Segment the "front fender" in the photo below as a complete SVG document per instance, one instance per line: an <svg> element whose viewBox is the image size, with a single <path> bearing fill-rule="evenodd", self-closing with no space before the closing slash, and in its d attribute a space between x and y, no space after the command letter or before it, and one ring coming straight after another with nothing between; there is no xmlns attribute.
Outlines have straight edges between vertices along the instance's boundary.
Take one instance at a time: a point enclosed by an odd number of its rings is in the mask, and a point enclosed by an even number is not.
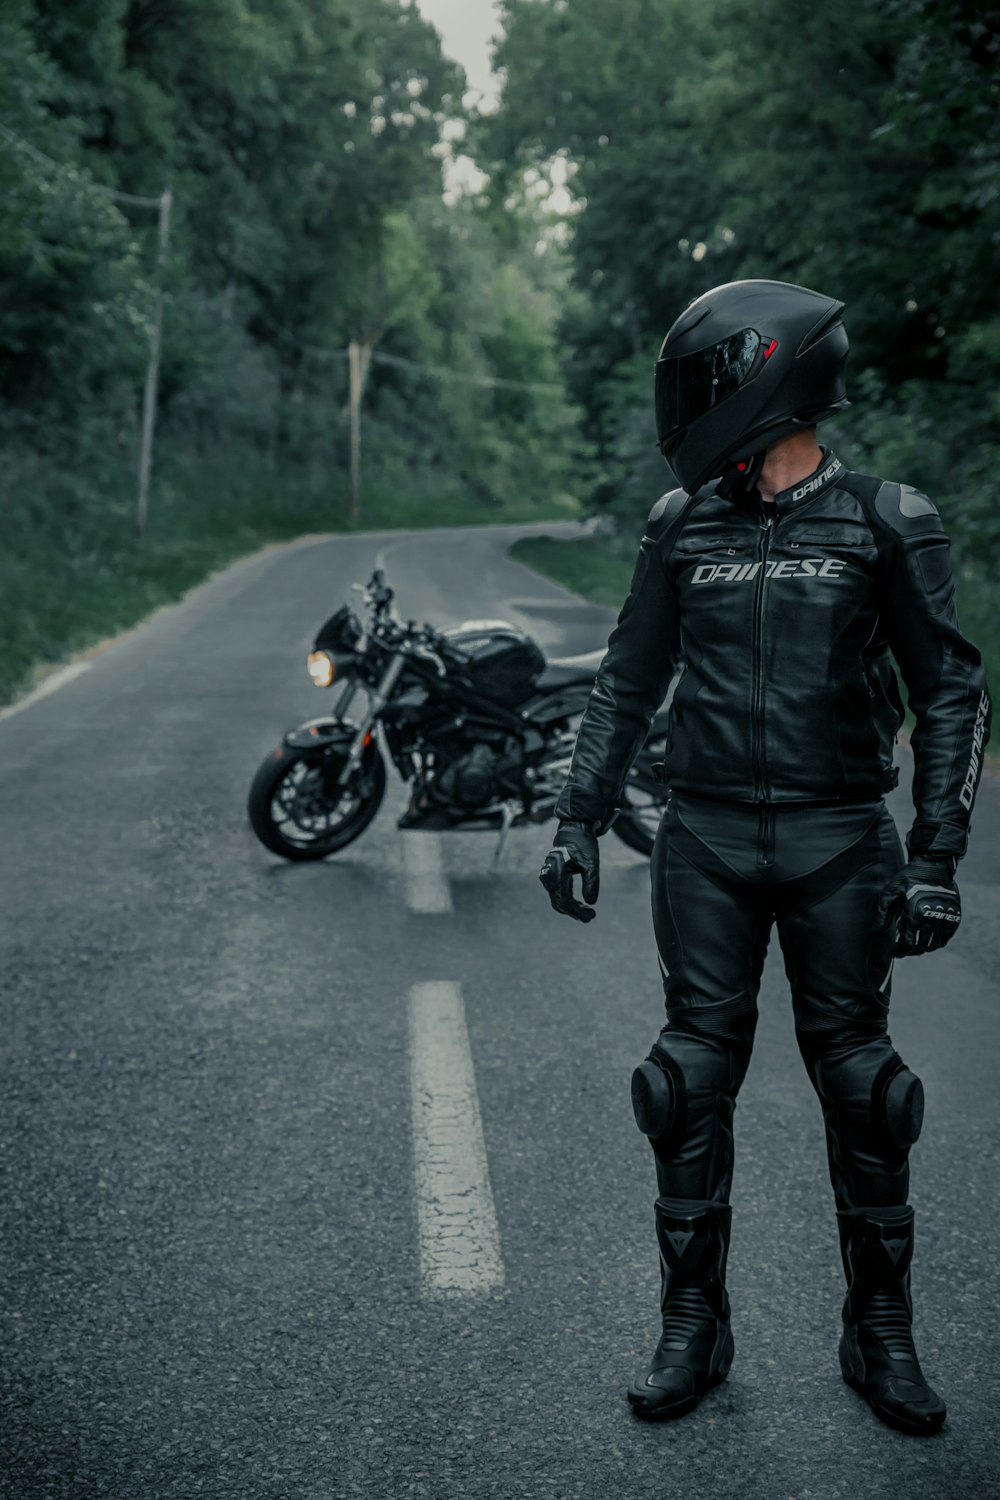
<svg viewBox="0 0 1000 1500"><path fill-rule="evenodd" d="M346 750L350 745L357 731L357 726L345 721L324 717L309 720L284 734L283 742L289 749L326 751L334 747L342 747Z"/></svg>

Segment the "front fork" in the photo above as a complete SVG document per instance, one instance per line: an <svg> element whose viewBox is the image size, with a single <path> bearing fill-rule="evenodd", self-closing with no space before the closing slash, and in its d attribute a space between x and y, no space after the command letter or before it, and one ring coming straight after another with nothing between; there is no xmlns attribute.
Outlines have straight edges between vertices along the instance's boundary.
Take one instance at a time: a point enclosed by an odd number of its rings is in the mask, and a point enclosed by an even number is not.
<svg viewBox="0 0 1000 1500"><path fill-rule="evenodd" d="M389 701L393 690L405 666L405 658L401 655L395 655L389 663L376 689L370 694L368 708L359 725L350 746L347 758L337 781L337 786L346 786L359 769L365 747L371 728ZM356 685L352 683L338 704L336 714L339 719L356 690Z"/></svg>

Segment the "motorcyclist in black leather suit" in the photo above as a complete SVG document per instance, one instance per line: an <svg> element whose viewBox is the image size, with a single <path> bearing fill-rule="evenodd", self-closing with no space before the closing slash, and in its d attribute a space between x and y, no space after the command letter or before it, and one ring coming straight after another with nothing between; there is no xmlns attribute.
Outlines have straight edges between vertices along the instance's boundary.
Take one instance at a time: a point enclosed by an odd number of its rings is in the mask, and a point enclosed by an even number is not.
<svg viewBox="0 0 1000 1500"><path fill-rule="evenodd" d="M540 874L555 909L588 922L598 893L598 837L613 821L626 775L676 672L662 777L671 789L651 861L653 918L668 1022L631 1081L635 1116L655 1151L663 1332L652 1359L627 1392L636 1414L659 1419L682 1415L729 1372L733 1345L725 1284L735 1100L750 1059L761 973L771 925L776 924L792 992L797 1042L822 1108L847 1284L840 1355L843 1374L888 1424L914 1434L938 1431L946 1409L921 1372L911 1334L912 1209L908 1205L908 1154L921 1129L923 1086L891 1046L887 1026L892 958L942 947L961 920L954 870L963 853L991 718L981 656L959 631L946 537L934 505L911 487L849 472L816 438L816 422L844 408L847 343L839 302L784 282L746 281L719 287L694 301L670 329L657 363L657 422L661 448L684 486L665 495L651 511L632 582L590 698L557 811L560 827ZM889 652L900 667L916 722L913 735L915 819L903 853L882 795L894 785L893 741L904 716ZM573 895L573 875L582 875L583 906Z"/></svg>

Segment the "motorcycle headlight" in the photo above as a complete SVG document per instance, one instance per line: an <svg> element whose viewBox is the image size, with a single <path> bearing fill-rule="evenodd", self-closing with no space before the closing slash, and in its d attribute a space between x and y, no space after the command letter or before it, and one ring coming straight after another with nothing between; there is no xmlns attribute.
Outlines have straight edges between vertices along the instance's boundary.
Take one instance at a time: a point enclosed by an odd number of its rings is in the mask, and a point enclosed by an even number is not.
<svg viewBox="0 0 1000 1500"><path fill-rule="evenodd" d="M335 673L333 658L326 651L312 651L307 658L307 666L309 674L316 686L323 687L328 687L332 684Z"/></svg>

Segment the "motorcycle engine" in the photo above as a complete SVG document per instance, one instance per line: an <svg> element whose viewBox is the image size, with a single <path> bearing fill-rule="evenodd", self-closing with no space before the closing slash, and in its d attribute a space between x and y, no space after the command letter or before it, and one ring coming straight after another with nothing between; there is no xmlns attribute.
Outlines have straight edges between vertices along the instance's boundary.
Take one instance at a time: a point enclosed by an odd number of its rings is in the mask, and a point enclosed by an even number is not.
<svg viewBox="0 0 1000 1500"><path fill-rule="evenodd" d="M503 803L515 804L515 816L543 822L549 816L565 777L576 733L567 728L544 734L533 728L522 735L513 735L479 724L475 726L477 737L455 735L453 722L441 728L432 741L423 743L413 769L413 788L410 805L397 826L404 828L449 828L471 819L499 817Z"/></svg>
<svg viewBox="0 0 1000 1500"><path fill-rule="evenodd" d="M438 795L457 803L464 808L472 810L491 800L496 778L496 769L501 757L494 749L487 745L477 744L441 771L435 779Z"/></svg>

